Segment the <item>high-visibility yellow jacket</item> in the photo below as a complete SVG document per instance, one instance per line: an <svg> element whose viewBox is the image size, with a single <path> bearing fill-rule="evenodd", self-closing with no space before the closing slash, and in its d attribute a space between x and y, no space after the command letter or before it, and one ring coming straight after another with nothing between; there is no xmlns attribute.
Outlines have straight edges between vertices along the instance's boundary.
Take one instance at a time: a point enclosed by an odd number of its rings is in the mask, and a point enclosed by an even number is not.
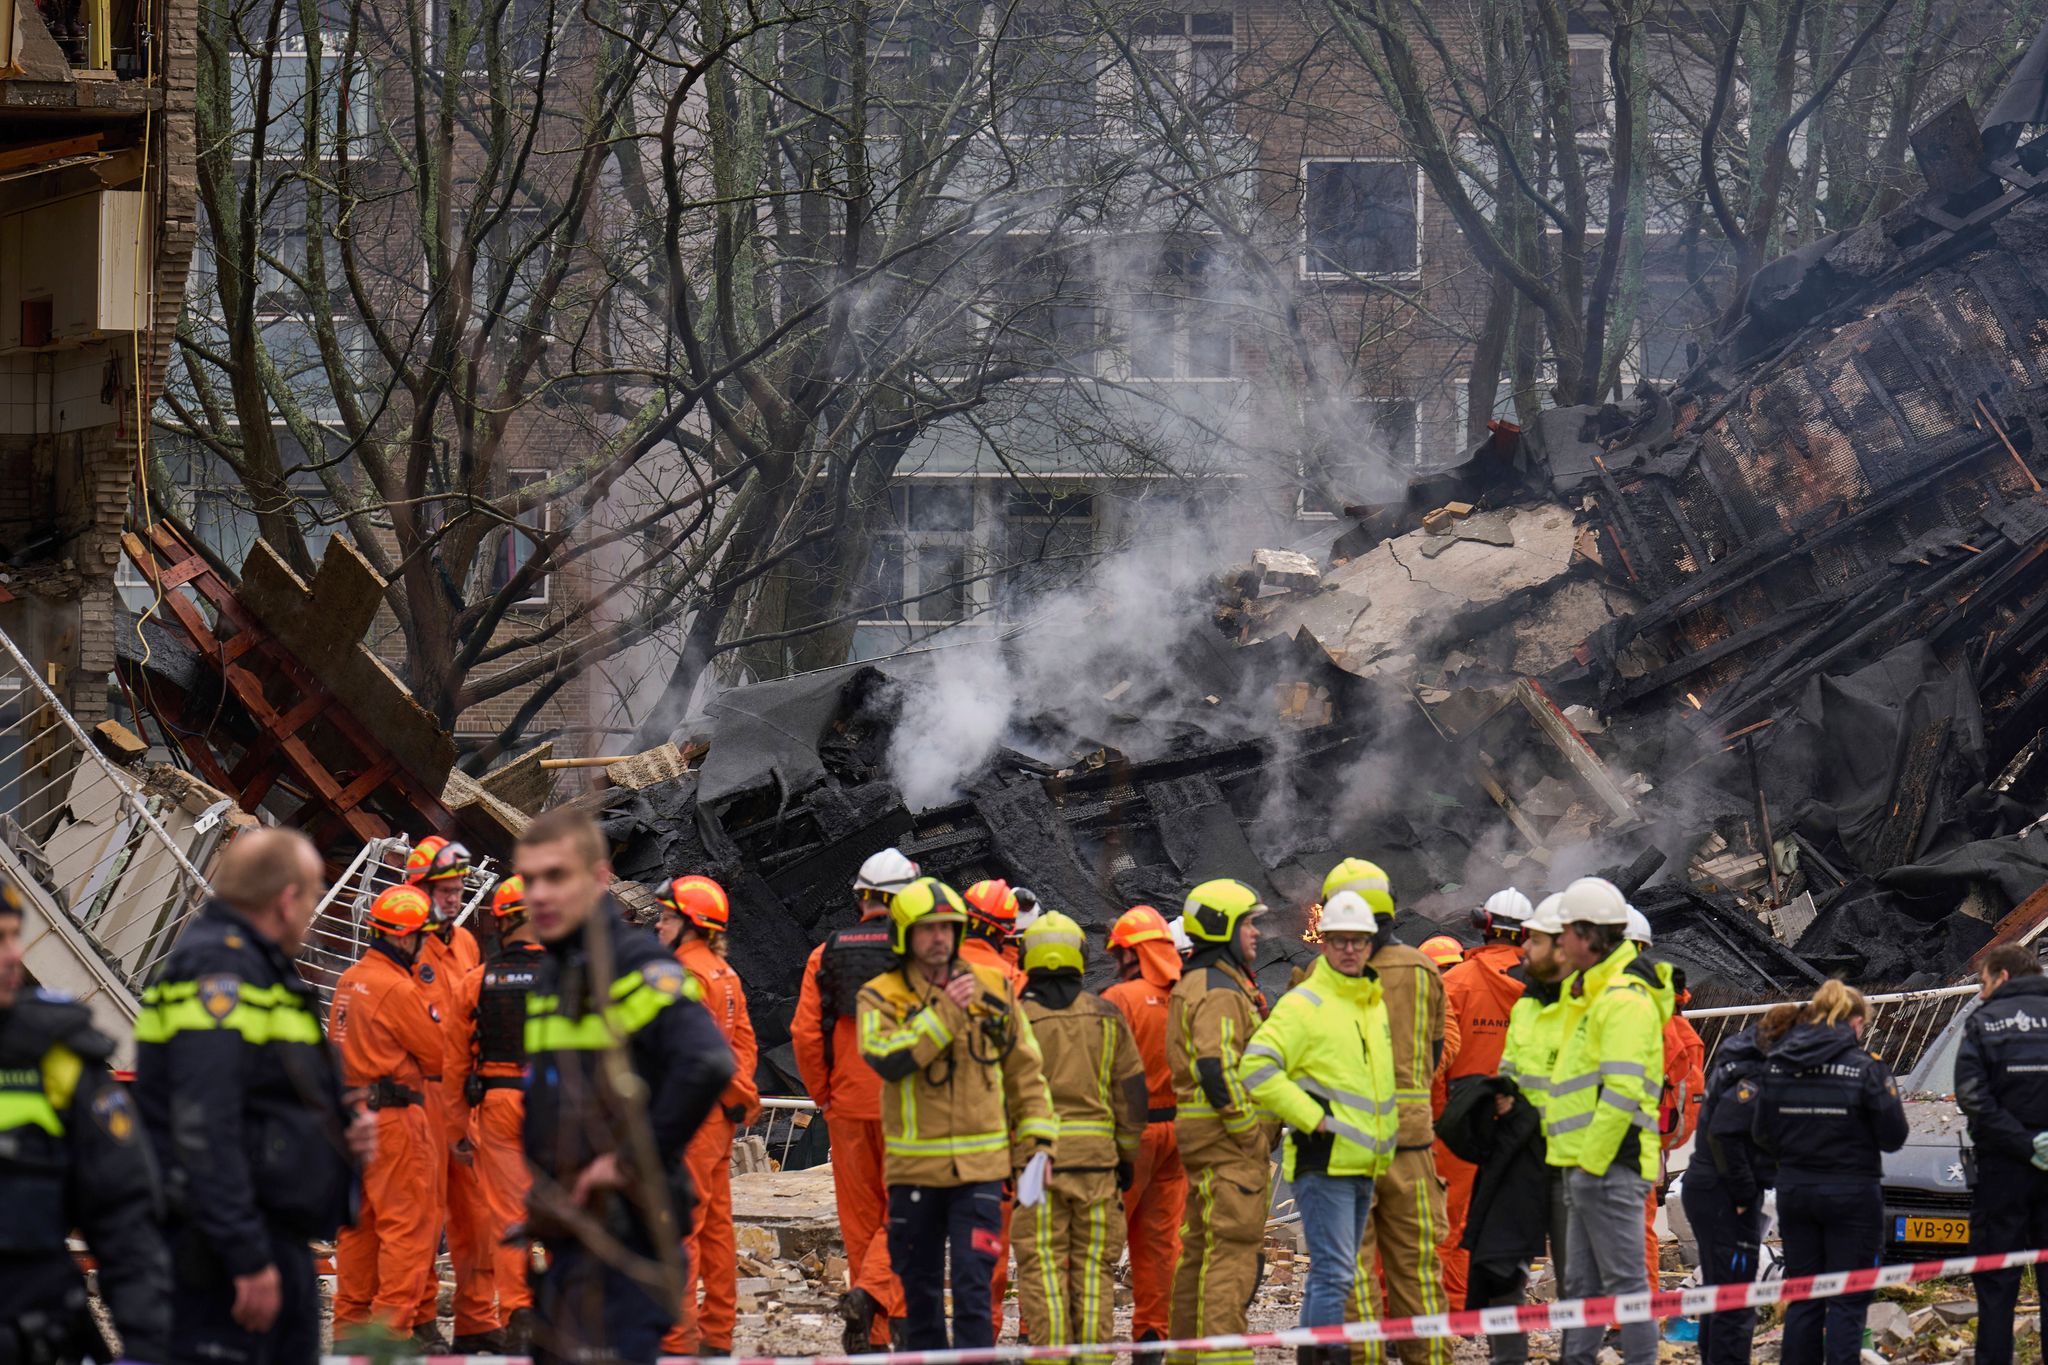
<svg viewBox="0 0 2048 1365"><path fill-rule="evenodd" d="M857 997L861 1054L881 1078L886 1183L938 1187L1009 1179L1037 1150L1054 1148L1058 1129L1044 1079L1039 1043L1003 972L978 965L955 962L976 980L976 996L964 1011L909 963L867 981Z"/></svg>
<svg viewBox="0 0 2048 1365"><path fill-rule="evenodd" d="M1394 1046L1395 1096L1400 1106L1398 1138L1400 1149L1423 1149L1433 1146L1434 1130L1431 1097L1433 1081L1444 1048L1447 999L1438 966L1428 957L1410 945L1390 942L1374 950L1368 965L1379 975Z"/></svg>
<svg viewBox="0 0 2048 1365"><path fill-rule="evenodd" d="M1527 975L1526 969L1516 969L1525 982L1524 993L1511 1007L1499 1074L1513 1081L1541 1116L1546 1111L1551 1075L1563 1040L1564 1010L1561 981L1541 982Z"/></svg>
<svg viewBox="0 0 2048 1365"><path fill-rule="evenodd" d="M1048 990L1035 980L1026 983L1021 1003L1043 1055L1046 1086L1058 1123L1058 1158L1060 1172L1113 1170L1118 1163L1135 1159L1146 1127L1146 1083L1143 1063L1134 1038L1121 1013L1096 995L1078 990L1064 1006L1053 1003L1067 994L1066 990Z"/></svg>
<svg viewBox="0 0 2048 1365"><path fill-rule="evenodd" d="M1549 1164L1603 1175L1619 1161L1654 1181L1658 1168L1658 1108L1663 1076L1662 1014L1656 994L1658 976L1633 943L1624 942L1594 967L1567 978L1563 992L1563 1039L1551 1075L1545 1122Z"/></svg>
<svg viewBox="0 0 2048 1365"><path fill-rule="evenodd" d="M1238 1067L1241 1079L1263 1109L1278 1116L1289 1130L1283 1174L1291 1180L1300 1166L1337 1176L1379 1176L1393 1163L1398 1123L1392 1034L1378 974L1368 966L1359 977L1346 977L1324 960L1319 960L1305 980L1282 996L1252 1038ZM1326 1134L1315 1131L1326 1118L1332 1131Z"/></svg>
<svg viewBox="0 0 2048 1365"><path fill-rule="evenodd" d="M1239 1076L1238 1063L1259 1022L1254 986L1233 960L1218 954L1206 962L1198 955L1169 995L1168 1058L1176 1096L1176 1137L1184 1165L1197 1169L1246 1160L1266 1162L1278 1128L1264 1119Z"/></svg>

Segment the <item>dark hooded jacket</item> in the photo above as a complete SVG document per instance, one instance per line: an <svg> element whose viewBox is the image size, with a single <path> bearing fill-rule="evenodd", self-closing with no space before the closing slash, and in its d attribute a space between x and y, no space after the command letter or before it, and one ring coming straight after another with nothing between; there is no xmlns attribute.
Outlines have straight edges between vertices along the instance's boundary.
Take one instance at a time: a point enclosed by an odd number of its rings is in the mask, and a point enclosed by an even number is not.
<svg viewBox="0 0 2048 1365"><path fill-rule="evenodd" d="M2034 1135L2048 1130L2048 977L2037 975L2009 979L1967 1018L1954 1069L1957 1102L1967 1117L1971 1140L1981 1155L2032 1161Z"/></svg>
<svg viewBox="0 0 2048 1365"><path fill-rule="evenodd" d="M1850 1026L1803 1023L1794 1027L1770 1054L1760 1088L1752 1132L1758 1146L1778 1161L1778 1186L1881 1179L1883 1154L1903 1147L1909 1128L1890 1068L1863 1049Z"/></svg>
<svg viewBox="0 0 2048 1365"><path fill-rule="evenodd" d="M1436 1135L1454 1155L1478 1167L1461 1245L1479 1263L1521 1263L1543 1255L1549 1230L1550 1194L1541 1116L1511 1080L1496 1076L1472 1075L1451 1080L1445 1109L1435 1126ZM1495 1098L1509 1095L1514 1101L1507 1115L1496 1117Z"/></svg>
<svg viewBox="0 0 2048 1365"><path fill-rule="evenodd" d="M1757 1148L1751 1133L1768 1060L1752 1027L1725 1041L1717 1051L1707 1083L1697 1128L1697 1148L1707 1159L1695 1159L1687 1171L1688 1184L1712 1185L1724 1190L1734 1208L1754 1208L1762 1189L1774 1184L1776 1173L1774 1158Z"/></svg>

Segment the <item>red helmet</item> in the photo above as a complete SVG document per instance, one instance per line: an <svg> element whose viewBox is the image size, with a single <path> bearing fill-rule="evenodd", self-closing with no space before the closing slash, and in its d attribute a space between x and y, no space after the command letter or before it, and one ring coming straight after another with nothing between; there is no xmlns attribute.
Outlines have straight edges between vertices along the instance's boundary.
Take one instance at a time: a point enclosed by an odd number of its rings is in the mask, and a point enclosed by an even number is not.
<svg viewBox="0 0 2048 1365"><path fill-rule="evenodd" d="M1419 946L1419 951L1429 958L1441 969L1446 969L1462 961L1464 953L1463 945L1449 935L1439 934L1425 939Z"/></svg>
<svg viewBox="0 0 2048 1365"><path fill-rule="evenodd" d="M523 915L526 911L523 880L520 876L514 875L501 880L494 890L491 901L491 912L496 919L503 919L515 915Z"/></svg>
<svg viewBox="0 0 2048 1365"><path fill-rule="evenodd" d="M415 885L402 884L387 889L377 896L366 917L366 922L371 928L387 934L402 935L417 932L425 926L431 913L431 901L427 894Z"/></svg>
<svg viewBox="0 0 2048 1365"><path fill-rule="evenodd" d="M963 897L967 907L970 922L1002 936L1010 933L1016 921L1018 905L1016 897L1005 880L991 879L978 882L969 887Z"/></svg>
<svg viewBox="0 0 2048 1365"><path fill-rule="evenodd" d="M1142 904L1133 907L1120 916L1111 929L1108 942L1111 947L1132 948L1141 943L1151 941L1172 942L1171 930L1162 914L1154 907Z"/></svg>
<svg viewBox="0 0 2048 1365"><path fill-rule="evenodd" d="M729 898L723 887L713 879L700 875L691 875L673 879L666 893L658 898L663 906L680 914L702 931L725 933L729 922Z"/></svg>
<svg viewBox="0 0 2048 1365"><path fill-rule="evenodd" d="M469 849L437 835L427 837L410 852L405 865L406 881L420 883L466 878L471 870Z"/></svg>

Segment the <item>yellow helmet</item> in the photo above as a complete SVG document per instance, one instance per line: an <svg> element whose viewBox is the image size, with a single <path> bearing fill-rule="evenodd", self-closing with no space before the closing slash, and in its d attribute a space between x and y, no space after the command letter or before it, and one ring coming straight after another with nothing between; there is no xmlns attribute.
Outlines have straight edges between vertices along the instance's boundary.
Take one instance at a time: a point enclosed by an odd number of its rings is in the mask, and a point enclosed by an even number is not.
<svg viewBox="0 0 2048 1365"><path fill-rule="evenodd" d="M1061 912L1044 912L1022 936L1022 965L1027 973L1065 969L1079 971L1084 967L1083 932L1077 922Z"/></svg>
<svg viewBox="0 0 2048 1365"><path fill-rule="evenodd" d="M1190 938L1199 942L1229 943L1235 940L1240 923L1246 918L1263 912L1267 909L1254 889L1239 880L1225 878L1208 881L1195 887L1185 901L1183 915L1184 926Z"/></svg>
<svg viewBox="0 0 2048 1365"><path fill-rule="evenodd" d="M1324 879L1322 892L1325 903L1339 891L1350 890L1360 895L1380 919L1391 919L1395 911L1388 874L1377 864L1361 858L1347 857L1334 867Z"/></svg>
<svg viewBox="0 0 2048 1365"><path fill-rule="evenodd" d="M925 922L948 923L964 926L967 921L966 907L956 890L935 878L922 877L911 882L893 896L890 903L891 947L899 955L907 955L910 930L916 924Z"/></svg>

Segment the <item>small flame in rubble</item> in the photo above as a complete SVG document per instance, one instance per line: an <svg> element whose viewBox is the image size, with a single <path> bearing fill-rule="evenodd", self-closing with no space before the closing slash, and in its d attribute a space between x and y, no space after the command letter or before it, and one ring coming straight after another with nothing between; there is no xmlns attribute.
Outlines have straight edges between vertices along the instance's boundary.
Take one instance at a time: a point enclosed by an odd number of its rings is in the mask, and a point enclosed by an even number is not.
<svg viewBox="0 0 2048 1365"><path fill-rule="evenodd" d="M1319 927L1323 909L1321 901L1309 905L1307 912L1307 926L1300 938L1304 944L1317 944L1321 941Z"/></svg>
<svg viewBox="0 0 2048 1365"><path fill-rule="evenodd" d="M1704 710L1700 701L1694 694L1688 692L1685 696L1686 701L1696 710Z"/></svg>

